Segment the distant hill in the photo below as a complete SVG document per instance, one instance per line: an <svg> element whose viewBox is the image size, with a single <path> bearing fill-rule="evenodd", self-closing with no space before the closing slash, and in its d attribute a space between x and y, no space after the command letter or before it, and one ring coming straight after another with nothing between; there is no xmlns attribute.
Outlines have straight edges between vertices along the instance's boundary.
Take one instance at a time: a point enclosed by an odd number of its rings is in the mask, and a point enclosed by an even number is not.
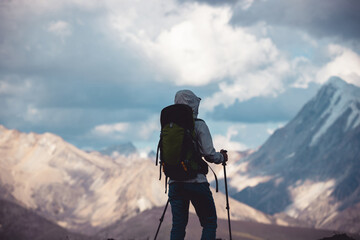
<svg viewBox="0 0 360 240"><path fill-rule="evenodd" d="M94 240L98 238L72 233L61 227L39 216L31 210L28 210L18 205L4 200L0 200L0 239L32 240L41 240L58 239L64 240L68 239L75 240Z"/></svg>

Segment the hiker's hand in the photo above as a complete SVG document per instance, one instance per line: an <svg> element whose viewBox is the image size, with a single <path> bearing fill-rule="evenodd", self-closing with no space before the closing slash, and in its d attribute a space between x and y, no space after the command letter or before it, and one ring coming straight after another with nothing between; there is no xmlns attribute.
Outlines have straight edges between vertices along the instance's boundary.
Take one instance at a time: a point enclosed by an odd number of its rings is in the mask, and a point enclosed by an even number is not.
<svg viewBox="0 0 360 240"><path fill-rule="evenodd" d="M221 149L220 152L223 156L224 160L225 163L226 161L227 163L228 159L227 151L223 149Z"/></svg>

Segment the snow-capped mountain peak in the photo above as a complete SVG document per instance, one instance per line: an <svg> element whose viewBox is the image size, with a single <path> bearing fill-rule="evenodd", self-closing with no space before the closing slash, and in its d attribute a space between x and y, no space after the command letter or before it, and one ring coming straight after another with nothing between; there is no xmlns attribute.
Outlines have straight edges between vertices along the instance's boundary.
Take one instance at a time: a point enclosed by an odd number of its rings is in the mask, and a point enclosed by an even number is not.
<svg viewBox="0 0 360 240"><path fill-rule="evenodd" d="M344 131L357 127L360 123L360 88L357 87L351 84L349 84L337 77L332 77L324 86L317 96L316 95L315 100L321 98L323 94L330 96L330 101L326 109L324 109L319 119L325 122L322 125L314 135L310 144L310 146L314 146L318 142L321 137L336 121L338 119L345 114L347 114L347 121L344 127Z"/></svg>

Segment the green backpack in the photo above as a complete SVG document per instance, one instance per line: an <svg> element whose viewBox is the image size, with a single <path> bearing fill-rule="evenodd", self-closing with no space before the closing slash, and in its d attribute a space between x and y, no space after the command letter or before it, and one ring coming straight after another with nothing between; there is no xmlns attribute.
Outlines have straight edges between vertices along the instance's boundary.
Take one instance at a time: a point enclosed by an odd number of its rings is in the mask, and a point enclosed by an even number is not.
<svg viewBox="0 0 360 240"><path fill-rule="evenodd" d="M161 112L160 122L161 124L161 132L156 157L156 166L158 163L159 153L160 151L160 180L162 169L166 177L166 183L168 178L181 181L192 179L196 177L198 173L208 174L208 164L202 159L195 136L194 126L196 121L202 121L199 119L193 119L193 112L190 106L183 104L175 104L164 108Z"/></svg>

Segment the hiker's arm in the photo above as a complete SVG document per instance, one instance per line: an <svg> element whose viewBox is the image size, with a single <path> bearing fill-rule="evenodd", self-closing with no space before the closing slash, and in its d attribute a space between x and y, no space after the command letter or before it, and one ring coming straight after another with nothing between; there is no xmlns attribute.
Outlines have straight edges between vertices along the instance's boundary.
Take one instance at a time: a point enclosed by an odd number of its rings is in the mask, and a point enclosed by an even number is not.
<svg viewBox="0 0 360 240"><path fill-rule="evenodd" d="M208 127L207 126L205 122L201 121L202 122L196 122L196 125L195 130L197 135L200 151L200 152L205 159L207 161L213 163L219 164L223 162L224 158L222 154L220 152L216 152L215 148L213 147L213 143L211 135Z"/></svg>

